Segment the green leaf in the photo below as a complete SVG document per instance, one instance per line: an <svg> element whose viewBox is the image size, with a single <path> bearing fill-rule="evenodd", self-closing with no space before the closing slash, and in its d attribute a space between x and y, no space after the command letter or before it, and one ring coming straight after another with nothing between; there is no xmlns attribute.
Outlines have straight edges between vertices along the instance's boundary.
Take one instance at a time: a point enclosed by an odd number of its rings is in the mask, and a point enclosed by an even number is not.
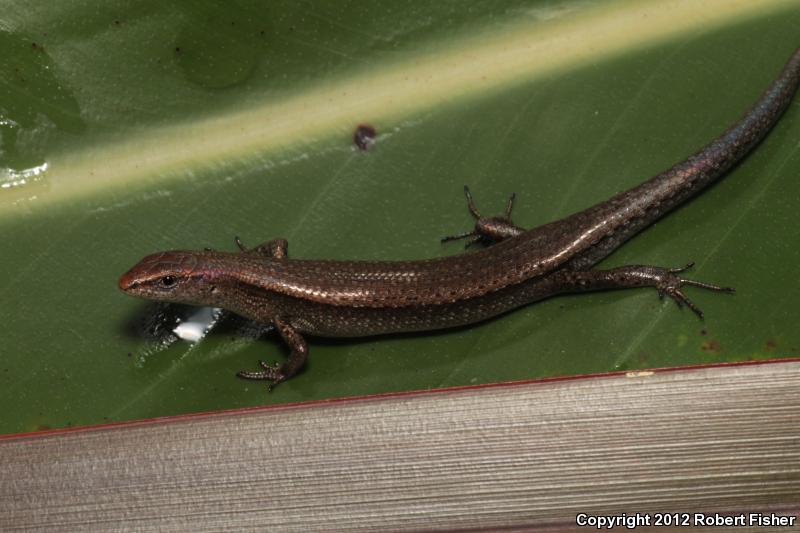
<svg viewBox="0 0 800 533"><path fill-rule="evenodd" d="M293 258L412 259L462 253L459 244L440 246L439 238L471 226L460 188L468 182L483 212L501 211L508 194L516 192L515 222L528 228L569 215L638 183L690 154L734 122L767 86L799 43L800 5L785 1L569 2L407 2L401 5L357 2L89 2L0 3L0 224L3 234L0 293L3 340L0 363L0 431L13 432L247 406L561 375L799 355L796 266L800 261L800 226L796 222L800 165L800 105L795 101L780 124L756 152L726 179L622 247L603 266L637 263L676 266L695 260L694 278L738 288L734 297L692 289L691 296L706 313L705 323L648 290L557 297L467 329L366 339L310 339L311 358L304 373L267 394L262 384L237 380L234 372L286 355L275 337L254 341L219 328L197 344L178 343L160 351L132 332L150 307L117 291L117 277L144 255L163 249L232 248L235 234L251 245L277 236L288 237ZM353 133L359 123L377 130L377 142L366 152L354 148Z"/></svg>

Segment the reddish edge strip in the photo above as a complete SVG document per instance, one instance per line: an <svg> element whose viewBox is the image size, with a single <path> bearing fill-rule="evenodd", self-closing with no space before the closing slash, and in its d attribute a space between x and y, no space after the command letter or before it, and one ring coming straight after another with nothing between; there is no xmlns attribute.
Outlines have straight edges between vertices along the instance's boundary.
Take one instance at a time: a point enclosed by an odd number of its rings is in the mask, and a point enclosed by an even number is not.
<svg viewBox="0 0 800 533"><path fill-rule="evenodd" d="M210 411L167 416L136 420L115 422L93 425L0 435L0 441L25 438L38 438L78 432L102 430L117 428L166 423L174 423L202 418L210 418L222 416L232 416L256 412L279 410L312 408L323 405L350 403L466 391L524 386L590 379L622 377L630 373L651 372L658 373L691 371L712 368L738 367L800 362L800 357L716 363L684 366L618 371L588 374L549 377L534 379L418 390L392 392L358 396L350 396L328 399L314 400L214 411Z"/></svg>

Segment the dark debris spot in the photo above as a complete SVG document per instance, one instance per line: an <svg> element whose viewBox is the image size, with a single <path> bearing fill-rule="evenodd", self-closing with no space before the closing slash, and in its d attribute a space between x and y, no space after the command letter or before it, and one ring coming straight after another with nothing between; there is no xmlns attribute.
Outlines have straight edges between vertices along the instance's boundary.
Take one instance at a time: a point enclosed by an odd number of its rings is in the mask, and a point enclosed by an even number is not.
<svg viewBox="0 0 800 533"><path fill-rule="evenodd" d="M766 351L774 351L777 347L778 346L777 342L773 339L770 339L766 341L765 348Z"/></svg>
<svg viewBox="0 0 800 533"><path fill-rule="evenodd" d="M363 124L358 125L353 135L353 141L360 150L365 151L371 148L375 142L376 132L375 128L369 125Z"/></svg>
<svg viewBox="0 0 800 533"><path fill-rule="evenodd" d="M701 329L700 334L703 336L707 335L708 333L706 329Z"/></svg>
<svg viewBox="0 0 800 533"><path fill-rule="evenodd" d="M701 349L706 352L715 353L719 353L721 350L721 346L718 340L712 340L701 343Z"/></svg>

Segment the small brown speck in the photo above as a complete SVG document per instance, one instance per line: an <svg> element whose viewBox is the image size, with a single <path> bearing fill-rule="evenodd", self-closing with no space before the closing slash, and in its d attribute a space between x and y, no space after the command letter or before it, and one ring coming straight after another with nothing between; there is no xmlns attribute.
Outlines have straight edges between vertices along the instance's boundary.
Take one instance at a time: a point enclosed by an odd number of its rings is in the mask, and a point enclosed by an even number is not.
<svg viewBox="0 0 800 533"><path fill-rule="evenodd" d="M180 53L181 52L181 48L179 46L175 47L175 53Z"/></svg>
<svg viewBox="0 0 800 533"><path fill-rule="evenodd" d="M353 135L353 141L360 150L365 151L371 148L371 147L375 142L376 132L375 128L369 125L362 124L357 127Z"/></svg>
<svg viewBox="0 0 800 533"><path fill-rule="evenodd" d="M703 336L707 335L707 333L708 333L706 329L701 329L700 334Z"/></svg>
<svg viewBox="0 0 800 533"><path fill-rule="evenodd" d="M701 349L706 352L715 353L719 353L721 350L721 346L719 342L720 341L712 340L710 341L706 341L701 344Z"/></svg>
<svg viewBox="0 0 800 533"><path fill-rule="evenodd" d="M128 357L132 357L134 355L130 352L128 352L127 355Z"/></svg>
<svg viewBox="0 0 800 533"><path fill-rule="evenodd" d="M773 339L769 339L765 344L765 350L768 351L774 351L777 347L777 342Z"/></svg>

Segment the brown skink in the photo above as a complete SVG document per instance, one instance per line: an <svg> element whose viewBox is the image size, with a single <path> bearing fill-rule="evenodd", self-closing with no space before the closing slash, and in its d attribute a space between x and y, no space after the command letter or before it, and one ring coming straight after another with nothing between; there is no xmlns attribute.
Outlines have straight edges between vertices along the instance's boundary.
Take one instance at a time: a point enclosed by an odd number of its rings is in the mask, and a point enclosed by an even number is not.
<svg viewBox="0 0 800 533"><path fill-rule="evenodd" d="M733 290L680 277L682 270L636 264L602 271L590 268L643 229L726 173L765 137L787 107L800 84L800 52L798 48L764 94L738 122L693 155L638 186L571 216L526 231L513 225L510 219L513 196L503 216L481 217L465 187L470 211L476 219L475 230L451 238L472 237L488 245L479 251L435 259L404 261L343 261L294 259L287 257L287 242L280 238L248 250L236 239L242 252L198 251L166 251L147 256L119 279L119 288L128 294L149 299L222 308L254 320L273 324L292 351L284 365L261 363L262 371L238 373L243 378L268 380L272 387L298 373L309 352L303 334L328 337L355 337L446 328L478 322L559 293L652 286L702 316L701 312L680 290L685 284L728 293Z"/></svg>

